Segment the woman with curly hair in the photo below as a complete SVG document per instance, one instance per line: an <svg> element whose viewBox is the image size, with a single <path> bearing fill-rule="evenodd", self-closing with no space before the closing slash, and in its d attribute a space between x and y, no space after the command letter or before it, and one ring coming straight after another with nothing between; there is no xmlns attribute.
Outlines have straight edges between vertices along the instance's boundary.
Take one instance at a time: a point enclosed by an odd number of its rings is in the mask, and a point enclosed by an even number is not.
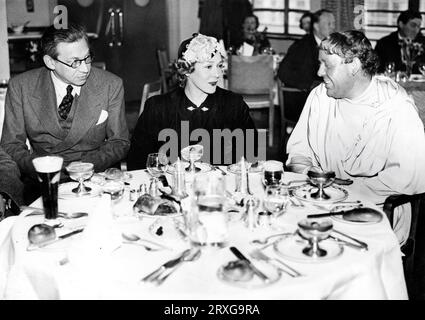
<svg viewBox="0 0 425 320"><path fill-rule="evenodd" d="M148 154L160 151L166 152L172 162L176 159L184 146L200 143L204 146L204 154L203 161L216 165L220 165L233 163L249 149L255 148L256 143L252 137L257 136L254 123L249 114L249 110L241 95L236 94L218 87L218 83L221 76L226 53L222 47L215 38L195 33L191 38L182 42L178 51L178 58L175 64L180 83L180 87L168 93L151 97L146 101L143 112L138 119L131 141L130 149L127 160L128 170L145 168ZM240 155L241 140L234 137L243 135L243 153ZM212 139L217 136L217 130L223 133L219 139Z"/></svg>

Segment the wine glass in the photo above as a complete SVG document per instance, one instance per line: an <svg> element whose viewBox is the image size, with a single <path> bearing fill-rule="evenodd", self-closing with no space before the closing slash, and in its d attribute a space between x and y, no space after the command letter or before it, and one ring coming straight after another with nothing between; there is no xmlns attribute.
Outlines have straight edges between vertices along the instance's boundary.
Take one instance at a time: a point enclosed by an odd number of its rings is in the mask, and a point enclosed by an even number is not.
<svg viewBox="0 0 425 320"><path fill-rule="evenodd" d="M71 179L78 181L79 185L71 191L79 196L85 195L90 193L91 188L84 185L84 181L88 179L93 175L94 171L94 166L92 163L82 162L72 162L65 168L69 174Z"/></svg>
<svg viewBox="0 0 425 320"><path fill-rule="evenodd" d="M421 72L424 77L425 75L425 62L421 62L418 64L418 68L420 72Z"/></svg>
<svg viewBox="0 0 425 320"><path fill-rule="evenodd" d="M181 154L184 159L190 162L190 166L186 169L186 171L193 172L199 172L201 169L195 166L195 161L196 161L202 158L203 154L203 146L198 144L199 145L194 145L186 147L181 150Z"/></svg>
<svg viewBox="0 0 425 320"><path fill-rule="evenodd" d="M279 216L286 211L286 208L290 200L289 194L288 187L283 185L271 185L266 187L266 194L263 200L263 205L264 209L271 213L275 217Z"/></svg>
<svg viewBox="0 0 425 320"><path fill-rule="evenodd" d="M168 159L166 155L162 153L150 153L147 158L146 167L148 171L152 177L157 178L166 172L167 169Z"/></svg>
<svg viewBox="0 0 425 320"><path fill-rule="evenodd" d="M324 188L328 187L329 186L334 182L335 178L335 172L331 171L325 172L318 172L313 170L309 170L311 171L308 171L307 175L311 184L312 184L318 188L318 191L311 194L311 198L321 200L329 200L331 197L324 192Z"/></svg>

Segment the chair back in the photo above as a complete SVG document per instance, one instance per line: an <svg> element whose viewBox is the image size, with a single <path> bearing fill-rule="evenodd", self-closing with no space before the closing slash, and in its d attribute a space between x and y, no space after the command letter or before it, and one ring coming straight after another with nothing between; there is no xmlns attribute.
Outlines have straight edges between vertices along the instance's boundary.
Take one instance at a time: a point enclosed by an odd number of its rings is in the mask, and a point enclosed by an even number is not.
<svg viewBox="0 0 425 320"><path fill-rule="evenodd" d="M273 60L273 55L239 56L231 55L229 60L228 85L229 90L241 94L269 94L273 89L274 83Z"/></svg>
<svg viewBox="0 0 425 320"><path fill-rule="evenodd" d="M140 116L144 109L144 107L146 100L152 96L161 94L162 93L161 86L161 80L157 80L157 81L145 83L143 87L141 102L140 108L139 111L139 116Z"/></svg>
<svg viewBox="0 0 425 320"><path fill-rule="evenodd" d="M164 49L158 49L157 52L157 59L159 71L159 74L161 78L162 91L165 93L169 91L169 84L168 82L171 76L171 71L169 67L169 59L167 51Z"/></svg>

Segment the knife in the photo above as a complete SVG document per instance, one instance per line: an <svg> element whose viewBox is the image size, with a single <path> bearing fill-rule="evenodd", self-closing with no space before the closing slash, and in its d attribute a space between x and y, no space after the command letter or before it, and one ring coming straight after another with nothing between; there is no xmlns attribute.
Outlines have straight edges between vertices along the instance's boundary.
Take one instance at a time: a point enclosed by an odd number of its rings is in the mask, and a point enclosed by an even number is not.
<svg viewBox="0 0 425 320"><path fill-rule="evenodd" d="M85 229L84 228L80 228L70 232L57 237L58 238L51 240L53 241L48 241L44 243L37 244L32 250L36 249L37 248L42 248L46 246L57 242L64 239L81 232Z"/></svg>
<svg viewBox="0 0 425 320"><path fill-rule="evenodd" d="M239 259L245 261L251 270L259 277L264 281L267 282L269 281L269 278L262 272L253 265L251 261L247 258L235 247L230 247L230 249L235 256Z"/></svg>
<svg viewBox="0 0 425 320"><path fill-rule="evenodd" d="M172 268L181 262L191 251L191 249L188 249L184 251L183 252L180 256L165 263L143 278L141 281L150 281L154 279L154 278L165 270L171 268Z"/></svg>
<svg viewBox="0 0 425 320"><path fill-rule="evenodd" d="M84 229L85 228L81 228L77 229L71 232L64 234L60 236L57 237L60 239L64 239L69 237L75 234L77 234L83 231Z"/></svg>

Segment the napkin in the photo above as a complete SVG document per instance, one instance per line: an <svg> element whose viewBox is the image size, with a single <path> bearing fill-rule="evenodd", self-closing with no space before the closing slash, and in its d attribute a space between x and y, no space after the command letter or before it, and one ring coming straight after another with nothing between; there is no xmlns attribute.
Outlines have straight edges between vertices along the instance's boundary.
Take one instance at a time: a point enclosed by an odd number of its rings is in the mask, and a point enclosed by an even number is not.
<svg viewBox="0 0 425 320"><path fill-rule="evenodd" d="M254 46L251 45L245 42L244 42L242 46L241 55L244 56L252 56L254 51Z"/></svg>

